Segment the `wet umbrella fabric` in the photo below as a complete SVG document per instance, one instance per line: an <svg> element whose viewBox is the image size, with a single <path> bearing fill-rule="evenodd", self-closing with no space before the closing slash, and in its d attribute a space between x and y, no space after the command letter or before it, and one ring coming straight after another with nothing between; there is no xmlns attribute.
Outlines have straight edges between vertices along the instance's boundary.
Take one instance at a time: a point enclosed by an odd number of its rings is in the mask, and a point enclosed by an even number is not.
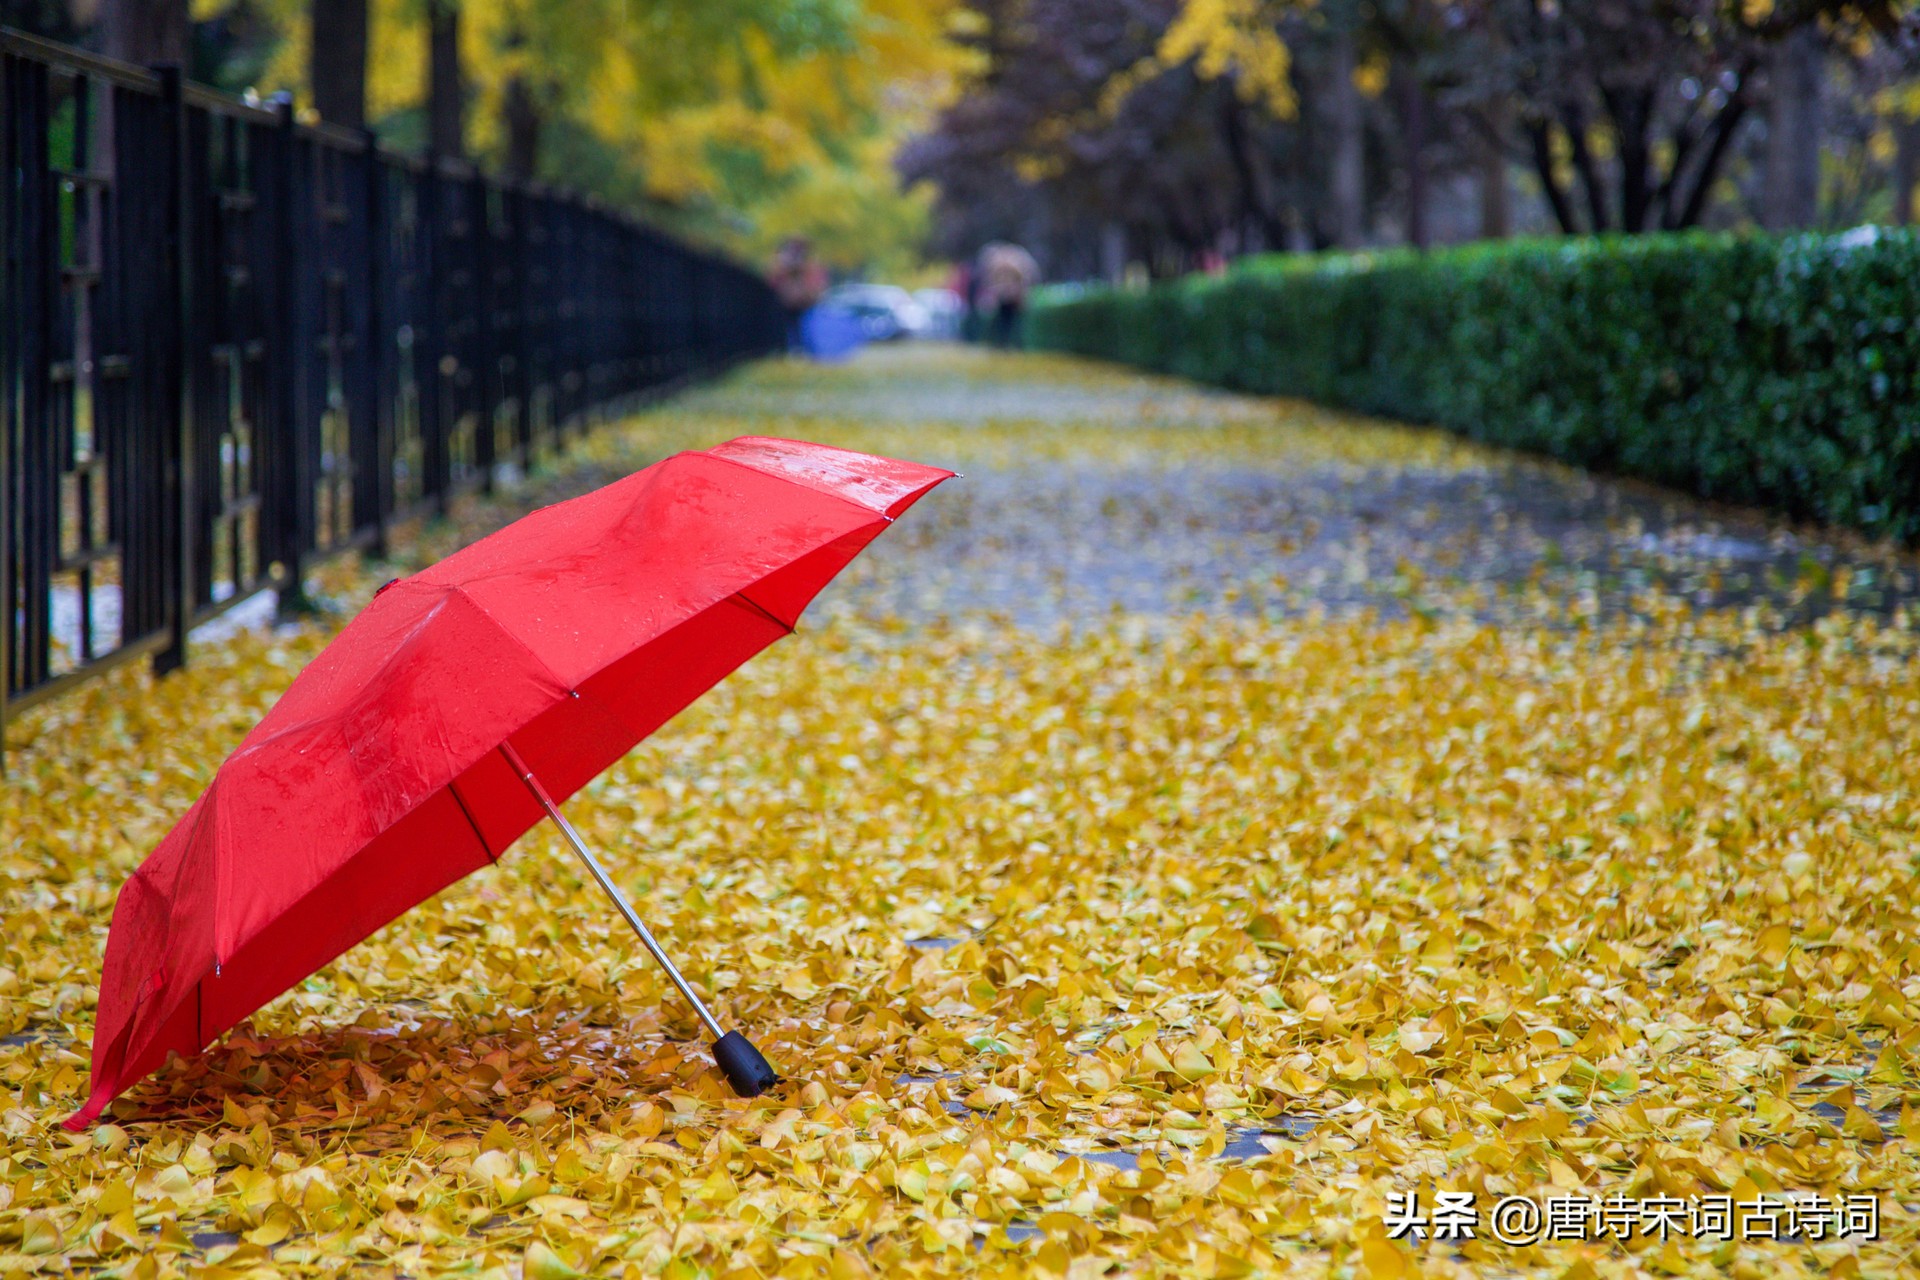
<svg viewBox="0 0 1920 1280"><path fill-rule="evenodd" d="M97 1010L90 1097L67 1125L79 1129L173 1052L191 1053L425 898L491 862L545 812L508 758L517 754L548 794L562 801L739 665L788 632L818 591L894 518L952 472L807 443L752 437L672 457L585 496L538 511L381 592L303 672L219 770L210 786L122 888L113 914Z"/></svg>

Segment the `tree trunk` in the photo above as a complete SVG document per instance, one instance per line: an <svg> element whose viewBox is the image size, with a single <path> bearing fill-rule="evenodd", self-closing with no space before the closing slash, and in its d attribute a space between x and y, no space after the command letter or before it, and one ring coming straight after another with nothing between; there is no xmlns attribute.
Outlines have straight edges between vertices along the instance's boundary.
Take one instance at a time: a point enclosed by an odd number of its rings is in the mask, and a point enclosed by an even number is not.
<svg viewBox="0 0 1920 1280"><path fill-rule="evenodd" d="M1894 221L1900 225L1910 225L1914 220L1914 189L1920 178L1920 120L1907 120L1896 127L1897 147L1894 165Z"/></svg>
<svg viewBox="0 0 1920 1280"><path fill-rule="evenodd" d="M1586 197L1590 231L1597 233L1611 230L1610 200L1604 176L1588 144L1587 122L1584 110L1576 103L1568 103L1562 107L1562 125L1568 139L1572 163Z"/></svg>
<svg viewBox="0 0 1920 1280"><path fill-rule="evenodd" d="M1126 227L1119 222L1109 220L1102 225L1099 241L1100 275L1110 284L1117 286L1123 282L1128 261L1128 236Z"/></svg>
<svg viewBox="0 0 1920 1280"><path fill-rule="evenodd" d="M464 90L459 50L459 10L454 0L429 0L428 132L430 150L443 156L460 157L464 155Z"/></svg>
<svg viewBox="0 0 1920 1280"><path fill-rule="evenodd" d="M1697 225L1704 213L1740 125L1750 108L1750 101L1744 96L1746 79L1743 75L1740 87L1715 120L1711 133L1711 142L1697 174L1691 195L1670 222L1664 221L1662 225L1668 229L1685 229ZM1679 189L1677 183L1673 189L1676 197Z"/></svg>
<svg viewBox="0 0 1920 1280"><path fill-rule="evenodd" d="M369 21L367 0L312 0L309 75L314 107L324 121L356 129L365 125Z"/></svg>
<svg viewBox="0 0 1920 1280"><path fill-rule="evenodd" d="M1428 188L1429 184L1426 127L1427 114L1424 89L1410 60L1404 58L1395 69L1394 78L1406 173L1406 240L1415 247L1424 250L1430 243Z"/></svg>
<svg viewBox="0 0 1920 1280"><path fill-rule="evenodd" d="M1478 155L1480 211L1480 236L1486 239L1502 239L1510 236L1512 228L1511 206L1505 146L1510 130L1508 103L1497 99L1489 108L1487 115L1487 137L1481 139Z"/></svg>
<svg viewBox="0 0 1920 1280"><path fill-rule="evenodd" d="M1223 138L1237 178L1240 198L1231 224L1237 226L1244 239L1250 240L1256 237L1264 241L1266 229L1274 224L1277 214L1272 178L1259 151L1243 105L1235 94L1229 92L1221 94L1221 125Z"/></svg>
<svg viewBox="0 0 1920 1280"><path fill-rule="evenodd" d="M1329 151L1327 236L1336 247L1353 248L1364 242L1364 124L1360 92L1354 80L1356 61L1354 33L1349 25L1340 21L1333 26L1324 90L1324 114Z"/></svg>
<svg viewBox="0 0 1920 1280"><path fill-rule="evenodd" d="M101 0L95 30L100 50L108 56L139 65L171 65L185 67L188 58L189 0Z"/></svg>
<svg viewBox="0 0 1920 1280"><path fill-rule="evenodd" d="M1637 233L1648 229L1656 188L1653 178L1654 95L1652 90L1602 91L1602 97L1613 126L1619 173L1622 230Z"/></svg>
<svg viewBox="0 0 1920 1280"><path fill-rule="evenodd" d="M1784 38L1775 51L1772 65L1762 216L1766 226L1777 231L1811 227L1818 219L1822 121L1822 83L1824 67L1824 46L1818 29L1808 24Z"/></svg>
<svg viewBox="0 0 1920 1280"><path fill-rule="evenodd" d="M525 181L532 181L538 174L538 155L543 122L538 101L523 75L515 75L509 81L505 90L502 106L507 145L506 154L506 171L509 176Z"/></svg>
<svg viewBox="0 0 1920 1280"><path fill-rule="evenodd" d="M1574 213L1571 201L1559 178L1553 153L1551 125L1542 119L1529 121L1527 131L1535 170L1555 218L1563 233L1569 235L1579 234L1581 230Z"/></svg>

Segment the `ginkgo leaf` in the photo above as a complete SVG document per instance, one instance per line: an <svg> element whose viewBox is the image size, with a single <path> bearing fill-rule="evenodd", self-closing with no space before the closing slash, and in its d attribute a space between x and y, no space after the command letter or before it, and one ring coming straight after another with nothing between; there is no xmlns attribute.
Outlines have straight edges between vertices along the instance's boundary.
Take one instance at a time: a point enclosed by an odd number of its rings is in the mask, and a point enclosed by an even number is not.
<svg viewBox="0 0 1920 1280"><path fill-rule="evenodd" d="M988 1084L974 1090L965 1097L965 1105L975 1110L989 1110L1018 1100L1020 1096L1016 1091L998 1085Z"/></svg>
<svg viewBox="0 0 1920 1280"><path fill-rule="evenodd" d="M63 1242L63 1234L58 1224L50 1213L41 1212L28 1214L20 1226L20 1251L33 1256L52 1254L60 1249Z"/></svg>
<svg viewBox="0 0 1920 1280"><path fill-rule="evenodd" d="M527 1246L523 1260L524 1274L527 1280L577 1280L585 1274L570 1264L543 1240L536 1239Z"/></svg>

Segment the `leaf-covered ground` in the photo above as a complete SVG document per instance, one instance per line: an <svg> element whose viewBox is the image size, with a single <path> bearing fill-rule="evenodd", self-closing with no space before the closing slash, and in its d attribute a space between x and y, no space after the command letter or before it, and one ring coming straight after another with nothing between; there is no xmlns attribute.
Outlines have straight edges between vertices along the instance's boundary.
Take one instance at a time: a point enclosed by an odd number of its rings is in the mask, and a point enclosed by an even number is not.
<svg viewBox="0 0 1920 1280"><path fill-rule="evenodd" d="M10 725L0 840L0 1273L823 1276L964 1272L1071 1275L1913 1274L1920 1198L1920 951L1913 890L1920 809L1920 668L1905 608L1911 560L1462 446L1443 436L1052 360L936 350L878 353L843 369L767 364L583 442L509 494L399 540L405 563L329 566L319 585L340 618L387 578L502 520L677 448L759 431L879 449L964 470L872 548L801 627L586 790L570 807L694 978L792 1080L753 1102L730 1097L683 1007L549 832L405 917L190 1062L176 1062L81 1136L57 1128L84 1093L93 990L115 888L329 633L328 621L209 640L166 682L125 671ZM1880 1238L1567 1242L1387 1241L1388 1193L1501 1197L1880 1197Z"/></svg>

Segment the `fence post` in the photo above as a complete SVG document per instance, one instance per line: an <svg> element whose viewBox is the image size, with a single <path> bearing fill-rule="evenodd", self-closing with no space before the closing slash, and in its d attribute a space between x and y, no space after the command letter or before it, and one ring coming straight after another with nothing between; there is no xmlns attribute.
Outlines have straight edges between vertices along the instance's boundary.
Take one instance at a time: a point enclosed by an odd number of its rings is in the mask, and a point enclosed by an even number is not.
<svg viewBox="0 0 1920 1280"><path fill-rule="evenodd" d="M167 187L163 193L166 231L162 255L163 284L159 292L174 323L164 325L154 353L162 366L153 383L171 389L154 417L160 425L159 455L162 460L162 518L167 555L163 559L163 575L170 613L168 646L152 658L155 674L169 673L185 665L194 609L192 522L195 477L192 473L193 387L187 345L191 314L189 208L192 186L188 169L187 125L182 67L170 65L154 68L160 79L160 169Z"/></svg>
<svg viewBox="0 0 1920 1280"><path fill-rule="evenodd" d="M515 184L505 196L510 244L512 339L512 392L515 404L514 435L516 453L523 475L531 471L535 460L533 439L531 327L528 298L528 197L525 187Z"/></svg>
<svg viewBox="0 0 1920 1280"><path fill-rule="evenodd" d="M418 383L418 411L422 461L422 496L437 515L447 511L450 463L443 391L445 380L442 364L446 356L445 327L441 295L443 260L440 157L429 151L420 183L416 254L425 265L419 269L424 334L416 337L416 368L423 362L428 375Z"/></svg>
<svg viewBox="0 0 1920 1280"><path fill-rule="evenodd" d="M385 172L374 131L369 128L361 130L365 150L367 327L365 335L364 374L371 391L367 401L372 416L374 465L372 471L373 540L368 554L381 561L388 557L387 531L393 508L394 426L394 402L387 389L390 358L386 317L388 234L385 195Z"/></svg>
<svg viewBox="0 0 1920 1280"><path fill-rule="evenodd" d="M0 50L0 174L5 176L0 185L0 299L6 299L7 312L0 312L0 777L4 777L6 760L4 734L8 718L8 699L12 684L13 661L12 644L16 612L13 567L16 546L11 495L13 480L11 459L15 402L14 362L18 359L13 329L19 289L12 272L17 216L13 210L17 143L15 137L22 115L12 96L15 90L11 55Z"/></svg>
<svg viewBox="0 0 1920 1280"><path fill-rule="evenodd" d="M46 609L34 599L46 595L46 573L56 529L45 527L57 511L42 482L50 470L38 446L50 433L35 428L50 417L50 356L54 318L58 313L57 277L59 253L49 145L49 76L46 67L20 60L13 65L12 100L0 118L6 125L9 153L4 195L9 212L11 295L5 310L13 340L8 375L15 400L3 443L9 454L10 547L4 620L11 633L8 680L22 691L48 679Z"/></svg>
<svg viewBox="0 0 1920 1280"><path fill-rule="evenodd" d="M299 389L302 366L308 354L301 349L299 309L303 302L296 263L302 249L298 241L295 114L292 98L282 93L273 101L277 120L271 178L274 189L271 274L275 281L279 315L273 317L268 354L270 415L277 425L277 444L282 454L275 474L273 514L273 551L283 567L284 583L279 592L277 614L283 620L314 611L304 589L304 569L312 528L307 516L313 496L301 419Z"/></svg>
<svg viewBox="0 0 1920 1280"><path fill-rule="evenodd" d="M477 388L477 411L473 457L480 472L480 492L490 495L494 492L499 398L502 391L496 329L491 184L476 166L468 181L469 218L468 237L469 276L474 291L470 306L476 319L471 352L475 367L471 373Z"/></svg>

